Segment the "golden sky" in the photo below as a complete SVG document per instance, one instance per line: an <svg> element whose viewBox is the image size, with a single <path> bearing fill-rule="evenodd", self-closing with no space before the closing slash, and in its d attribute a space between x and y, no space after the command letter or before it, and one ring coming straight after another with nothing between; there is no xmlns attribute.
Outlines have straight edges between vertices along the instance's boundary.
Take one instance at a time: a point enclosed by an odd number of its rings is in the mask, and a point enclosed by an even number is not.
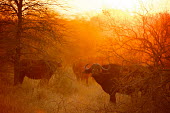
<svg viewBox="0 0 170 113"><path fill-rule="evenodd" d="M61 11L64 13L68 15L72 15L81 14L83 15L83 13L91 12L93 16L95 13L99 13L104 9L117 9L125 11L134 12L139 12L137 11L141 10L141 6L143 6L148 9L148 10L153 12L165 10L170 10L170 0L60 0L63 1L70 7L70 9L66 11Z"/></svg>

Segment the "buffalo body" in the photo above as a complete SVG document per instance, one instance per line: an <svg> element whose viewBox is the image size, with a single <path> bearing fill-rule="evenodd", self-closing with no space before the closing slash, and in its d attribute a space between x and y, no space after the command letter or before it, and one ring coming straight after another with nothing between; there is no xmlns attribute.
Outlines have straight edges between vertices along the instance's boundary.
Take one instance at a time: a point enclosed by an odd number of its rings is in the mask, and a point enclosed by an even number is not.
<svg viewBox="0 0 170 113"><path fill-rule="evenodd" d="M18 84L22 84L25 76L29 77L27 78L36 79L45 79L49 81L49 80L55 72L59 66L60 67L61 67L61 63L55 62L57 61L43 60L37 60L23 59L25 60L21 60L20 65L19 72L19 76L14 76L14 85Z"/></svg>
<svg viewBox="0 0 170 113"><path fill-rule="evenodd" d="M141 91L142 87L138 84L142 84L135 81L137 81L142 78L139 78L145 75L145 71L140 69L144 67L142 66L141 65L139 70L139 68L134 69L126 68L120 65L114 64L110 64L101 66L100 64L94 64L89 68L88 69L86 64L84 73L88 73L87 74L91 73L91 75L95 80L102 88L104 91L110 95L110 101L116 103L116 99L115 95L116 93L120 93L128 95L132 95L134 92Z"/></svg>

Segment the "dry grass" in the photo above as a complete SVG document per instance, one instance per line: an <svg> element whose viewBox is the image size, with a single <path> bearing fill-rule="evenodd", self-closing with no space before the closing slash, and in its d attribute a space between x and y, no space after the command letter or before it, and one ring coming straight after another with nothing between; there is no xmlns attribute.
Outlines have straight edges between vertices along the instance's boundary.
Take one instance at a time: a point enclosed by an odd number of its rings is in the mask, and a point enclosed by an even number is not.
<svg viewBox="0 0 170 113"><path fill-rule="evenodd" d="M43 88L39 86L39 80L34 80L27 78L24 79L24 83L21 85L17 86L13 86L13 75L3 76L0 77L0 113L74 113L92 113L96 112L100 113L103 111L99 109L101 109L106 106L109 102L109 95L108 95L102 90L100 86L95 84L88 86L82 84L76 81L74 77L73 78L73 73L68 69L63 71L66 71L64 72L60 72L60 74L56 74L50 81L50 83L47 87L43 87Z"/></svg>
<svg viewBox="0 0 170 113"><path fill-rule="evenodd" d="M131 102L131 97L127 96L128 95L116 94L117 102L117 104L115 105L109 102L109 95L105 93L99 85L94 82L91 82L89 86L84 85L83 83L77 82L75 78L71 69L67 68L54 76L50 80L50 82L48 86L44 87L40 87L39 84L39 80L34 80L27 78L24 79L24 83L21 85L17 86L13 86L13 75L1 75L0 78L0 113L126 113L148 113L146 112L140 112L138 108L135 106L141 105L141 103L137 103L134 106ZM151 105L151 102L146 104Z"/></svg>
<svg viewBox="0 0 170 113"><path fill-rule="evenodd" d="M1 89L0 100L0 107L1 113L70 113L74 112L79 113L88 113L93 112L105 105L108 101L108 95L103 92L100 88L94 87L86 88L88 87L79 85L80 90L77 91L73 94L67 95L69 94L64 95L63 93L57 92L54 91L55 88L45 88L33 87L30 85L23 84L22 86L16 86L18 87L10 86L9 86L4 85L3 87L1 83Z"/></svg>

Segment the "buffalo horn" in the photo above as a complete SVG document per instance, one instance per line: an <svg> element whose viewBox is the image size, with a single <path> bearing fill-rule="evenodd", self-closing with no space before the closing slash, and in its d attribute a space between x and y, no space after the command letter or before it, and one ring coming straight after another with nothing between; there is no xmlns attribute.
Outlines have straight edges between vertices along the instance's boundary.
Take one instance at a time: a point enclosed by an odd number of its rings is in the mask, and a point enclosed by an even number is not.
<svg viewBox="0 0 170 113"><path fill-rule="evenodd" d="M107 71L110 69L110 64L109 67L107 69L101 66L101 69Z"/></svg>
<svg viewBox="0 0 170 113"><path fill-rule="evenodd" d="M90 69L86 67L90 64L86 64L85 66L85 70L89 70Z"/></svg>

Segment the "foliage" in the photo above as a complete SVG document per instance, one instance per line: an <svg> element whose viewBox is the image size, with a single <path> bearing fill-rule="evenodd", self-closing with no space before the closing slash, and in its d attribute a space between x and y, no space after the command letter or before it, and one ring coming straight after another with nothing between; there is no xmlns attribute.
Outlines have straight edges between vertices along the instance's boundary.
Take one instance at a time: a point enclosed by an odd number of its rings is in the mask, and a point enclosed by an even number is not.
<svg viewBox="0 0 170 113"><path fill-rule="evenodd" d="M134 81L134 84L140 83L143 87L145 91L144 96L140 99L138 104L134 105L126 111L133 112L143 112L145 113L150 112L154 112L165 113L170 109L166 106L169 106L169 96L168 98L169 92L169 63L169 39L170 37L169 32L169 28L170 22L169 24L170 15L168 12L153 14L148 12L144 14L136 13L132 16L121 16L126 12L117 13L121 15L114 15L114 11L105 11L100 20L99 16L98 21L104 36L105 36L104 43L102 42L100 48L99 46L100 51L99 52L107 57L109 61L113 63L117 63L123 65L129 65L133 64L142 65L147 67L151 67L152 73L151 73L138 81ZM115 17L118 16L119 18Z"/></svg>

